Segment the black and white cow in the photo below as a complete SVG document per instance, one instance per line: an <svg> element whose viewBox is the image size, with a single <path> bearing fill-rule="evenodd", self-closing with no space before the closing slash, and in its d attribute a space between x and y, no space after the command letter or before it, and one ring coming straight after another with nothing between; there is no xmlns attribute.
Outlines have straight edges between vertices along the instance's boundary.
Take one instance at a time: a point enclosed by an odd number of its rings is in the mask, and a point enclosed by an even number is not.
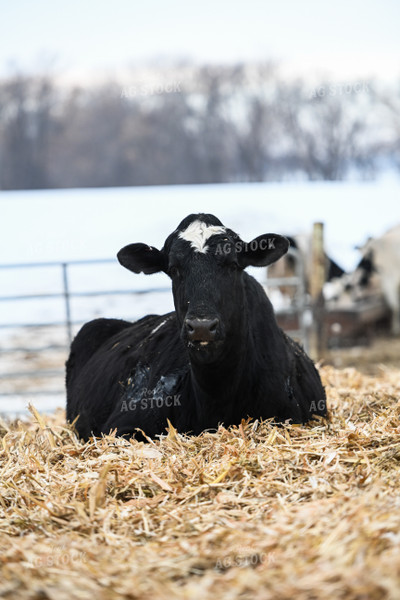
<svg viewBox="0 0 400 600"><path fill-rule="evenodd" d="M308 422L314 414L324 416L326 412L325 392L314 364L299 346L278 328L270 302L260 284L244 271L249 265L263 267L279 259L288 249L288 239L276 234L264 234L247 244L210 214L192 214L183 220L160 250L142 243L128 245L117 254L120 263L133 272L149 274L164 271L171 279L176 311L162 316L149 315L134 323L111 319L98 319L85 324L73 341L67 365L67 420L72 423L77 417L76 429L80 437L86 439L116 430L118 435L132 436L139 427L151 438L166 431L167 418L179 432L198 434L207 429L216 429L220 423L228 426L240 423L243 418L275 418L279 423L288 420L294 423Z"/></svg>
<svg viewBox="0 0 400 600"><path fill-rule="evenodd" d="M361 254L361 259L353 272L345 274L334 282L331 288L327 288L327 293L331 306L337 308L354 303L373 294L381 295L391 312L392 318L391 328L392 334L396 336L400 335L400 224L385 232L380 238L370 238L363 246L358 248Z"/></svg>

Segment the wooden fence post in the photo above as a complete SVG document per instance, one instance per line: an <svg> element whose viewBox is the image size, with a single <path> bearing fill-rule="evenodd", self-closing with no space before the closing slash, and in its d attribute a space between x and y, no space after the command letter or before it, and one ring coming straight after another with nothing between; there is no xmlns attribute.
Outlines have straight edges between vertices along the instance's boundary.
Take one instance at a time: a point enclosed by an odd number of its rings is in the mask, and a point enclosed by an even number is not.
<svg viewBox="0 0 400 600"><path fill-rule="evenodd" d="M326 263L324 249L324 227L323 223L314 223L312 237L312 252L311 263L310 286L311 303L313 318L310 335L310 354L313 360L318 360L324 353L326 346L326 340L324 322L324 304L323 287L325 282L326 272Z"/></svg>

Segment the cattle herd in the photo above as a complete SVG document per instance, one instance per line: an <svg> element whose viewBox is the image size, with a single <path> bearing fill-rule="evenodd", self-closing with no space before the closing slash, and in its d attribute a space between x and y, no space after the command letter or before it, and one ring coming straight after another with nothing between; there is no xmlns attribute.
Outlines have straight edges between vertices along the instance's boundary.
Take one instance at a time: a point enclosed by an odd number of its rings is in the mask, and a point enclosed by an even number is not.
<svg viewBox="0 0 400 600"><path fill-rule="evenodd" d="M220 425L238 425L243 418L273 419L277 422L305 423L315 416L325 416L327 411L325 392L314 364L301 347L278 327L272 306L262 286L244 270L247 266L266 267L284 256L290 245L286 237L272 233L264 234L247 243L211 214L192 214L185 218L167 238L161 250L143 243L134 243L123 248L118 254L119 263L134 273L166 273L171 279L175 311L165 315L148 315L134 323L116 319L97 319L84 325L72 343L67 365L67 420L74 425L79 436L84 439L113 431L120 436L154 437L165 432L169 422L180 432L197 435L206 430L215 430Z"/></svg>
<svg viewBox="0 0 400 600"><path fill-rule="evenodd" d="M365 245L357 248L361 255L360 261L353 272L347 273L329 256L325 254L325 277L324 296L327 309L336 310L352 308L367 298L374 296L380 296L383 302L390 311L392 319L391 324L391 331L393 335L400 335L400 226L396 226L377 239L370 238ZM273 264L268 270L268 278L280 279L284 282L286 278L299 276L298 266L300 262L303 267L301 271L303 279L303 289L309 293L311 276L312 262L311 236L299 235L294 237L287 236L290 244L291 252L287 254L278 262ZM296 299L296 286L282 284L278 286L278 295L274 295L275 303L286 308L294 304Z"/></svg>

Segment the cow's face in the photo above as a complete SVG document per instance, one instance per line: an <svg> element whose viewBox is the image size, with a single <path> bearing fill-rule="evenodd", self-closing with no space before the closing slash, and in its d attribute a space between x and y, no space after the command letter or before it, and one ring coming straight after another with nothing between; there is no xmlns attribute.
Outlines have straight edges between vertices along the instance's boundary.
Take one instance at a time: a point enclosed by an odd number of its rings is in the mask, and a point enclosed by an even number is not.
<svg viewBox="0 0 400 600"><path fill-rule="evenodd" d="M167 239L161 251L143 244L132 244L122 249L118 254L118 259L122 265L135 272L153 273L163 271L171 277L175 308L181 331L182 341L188 349L191 359L196 362L209 363L216 361L225 353L229 351L232 340L240 332L245 309L245 285L243 273L246 266L265 266L277 260L287 251L289 244L285 238L276 234L265 234L248 243L243 242L236 233L222 225L220 221L212 215L200 214L188 216Z"/></svg>

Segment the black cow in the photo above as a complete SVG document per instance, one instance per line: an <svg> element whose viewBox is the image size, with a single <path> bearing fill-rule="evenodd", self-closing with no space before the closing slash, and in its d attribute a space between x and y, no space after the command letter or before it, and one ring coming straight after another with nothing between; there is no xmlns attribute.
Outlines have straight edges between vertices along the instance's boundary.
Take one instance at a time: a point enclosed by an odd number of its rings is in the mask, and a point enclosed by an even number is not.
<svg viewBox="0 0 400 600"><path fill-rule="evenodd" d="M243 270L248 266L265 266L279 259L288 249L288 239L276 234L264 234L247 244L211 214L194 214L184 219L166 241L162 250L140 243L128 245L117 254L120 263L133 272L149 274L164 271L171 279L176 311L162 316L149 315L134 323L111 319L98 319L85 324L73 341L67 365L67 418L70 423L77 417L76 430L84 440L117 429L117 435L132 436L138 427L151 437L164 433L168 418L179 432L198 434L206 429L216 429L221 422L226 426L240 423L243 418L275 418L277 422L304 423L314 414L324 416L326 412L325 392L313 363L303 350L278 328L271 304L260 284Z"/></svg>

